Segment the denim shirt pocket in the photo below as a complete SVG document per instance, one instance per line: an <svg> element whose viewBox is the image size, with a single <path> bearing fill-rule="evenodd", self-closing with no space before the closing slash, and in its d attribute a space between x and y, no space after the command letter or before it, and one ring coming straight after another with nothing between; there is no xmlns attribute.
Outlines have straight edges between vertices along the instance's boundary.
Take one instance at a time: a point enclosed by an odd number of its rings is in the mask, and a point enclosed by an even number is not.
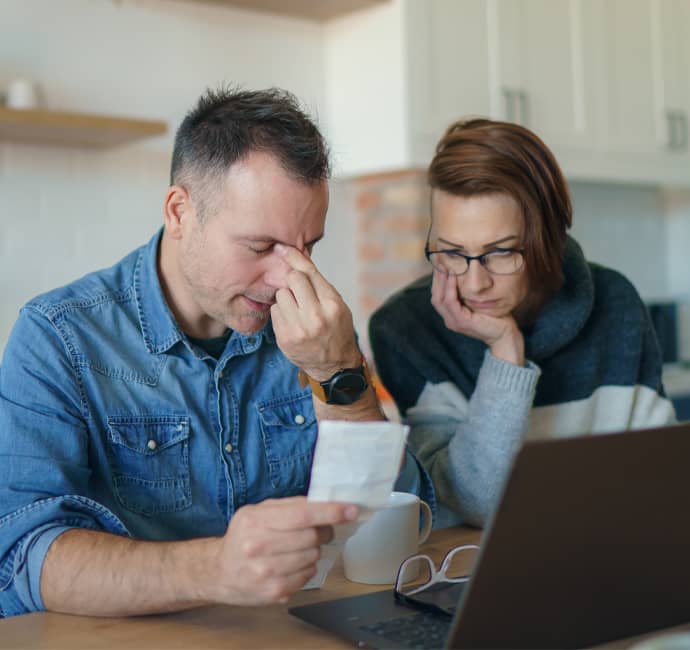
<svg viewBox="0 0 690 650"><path fill-rule="evenodd" d="M130 415L130 416L108 416L108 427L109 453L115 492L122 506L131 511L145 515L177 511L190 507L192 503L189 464L189 417L176 415Z"/></svg>
<svg viewBox="0 0 690 650"><path fill-rule="evenodd" d="M304 493L308 484L314 447L316 442L317 428L311 393L298 393L279 398L256 403L258 411L271 484L274 489L280 490L280 496Z"/></svg>

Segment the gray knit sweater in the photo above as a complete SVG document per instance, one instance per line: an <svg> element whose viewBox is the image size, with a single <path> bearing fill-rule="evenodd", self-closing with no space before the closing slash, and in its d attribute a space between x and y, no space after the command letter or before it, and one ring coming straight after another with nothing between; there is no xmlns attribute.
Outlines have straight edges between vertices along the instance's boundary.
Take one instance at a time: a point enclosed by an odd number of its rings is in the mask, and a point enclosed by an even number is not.
<svg viewBox="0 0 690 650"><path fill-rule="evenodd" d="M578 244L569 237L563 267L566 282L556 296L544 306L536 322L525 334L526 367L520 367L493 357L483 342L448 330L430 302L431 276L423 277L390 298L370 319L370 337L378 371L406 422L411 425L410 446L429 473L434 484L438 506L437 527L463 522L483 525L497 503L515 453L525 437L558 437L645 427L675 422L675 414L661 384L661 356L647 311L633 286L618 272L586 262Z"/></svg>

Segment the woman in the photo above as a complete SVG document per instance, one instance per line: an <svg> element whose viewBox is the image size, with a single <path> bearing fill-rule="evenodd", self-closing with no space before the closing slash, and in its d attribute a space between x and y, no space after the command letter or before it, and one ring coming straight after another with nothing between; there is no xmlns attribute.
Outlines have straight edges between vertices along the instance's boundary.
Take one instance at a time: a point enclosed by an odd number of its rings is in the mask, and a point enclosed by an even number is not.
<svg viewBox="0 0 690 650"><path fill-rule="evenodd" d="M411 429L410 445L434 482L438 504L437 527L462 522L483 526L497 501L514 455L525 437L558 437L674 423L674 409L662 390L660 351L646 310L631 283L615 271L586 261L578 244L565 233L571 225L572 210L567 185L552 153L535 134L516 124L476 119L452 124L439 143L427 174L431 188L431 222L425 251L434 271L394 295L371 317L370 337L378 372Z"/></svg>

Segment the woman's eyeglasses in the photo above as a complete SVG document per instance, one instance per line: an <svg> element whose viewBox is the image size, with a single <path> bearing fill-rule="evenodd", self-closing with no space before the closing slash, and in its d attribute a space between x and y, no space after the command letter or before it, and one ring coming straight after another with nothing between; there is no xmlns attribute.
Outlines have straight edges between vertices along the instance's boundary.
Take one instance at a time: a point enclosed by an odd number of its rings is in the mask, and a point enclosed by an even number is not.
<svg viewBox="0 0 690 650"><path fill-rule="evenodd" d="M471 261L476 260L491 274L500 275L510 275L519 272L524 264L524 249L496 249L477 256L466 255L457 249L430 250L428 243L425 247L425 256L435 269L442 273L455 276L464 275L469 269Z"/></svg>
<svg viewBox="0 0 690 650"><path fill-rule="evenodd" d="M473 556L468 557L466 551L475 551L479 549L478 545L469 544L453 548L444 557L438 570L432 559L428 555L420 554L409 557L399 567L395 585L395 597L414 606L431 609L452 615L457 605L462 587L470 578L470 566Z"/></svg>

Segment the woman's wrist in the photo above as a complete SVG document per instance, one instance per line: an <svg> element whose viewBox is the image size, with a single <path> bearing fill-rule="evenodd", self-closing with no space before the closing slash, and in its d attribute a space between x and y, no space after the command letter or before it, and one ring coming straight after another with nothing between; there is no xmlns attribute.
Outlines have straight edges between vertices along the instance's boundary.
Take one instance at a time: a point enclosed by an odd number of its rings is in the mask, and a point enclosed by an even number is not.
<svg viewBox="0 0 690 650"><path fill-rule="evenodd" d="M524 338L519 329L515 327L489 345L492 356L497 358L522 367L525 365L524 342Z"/></svg>

